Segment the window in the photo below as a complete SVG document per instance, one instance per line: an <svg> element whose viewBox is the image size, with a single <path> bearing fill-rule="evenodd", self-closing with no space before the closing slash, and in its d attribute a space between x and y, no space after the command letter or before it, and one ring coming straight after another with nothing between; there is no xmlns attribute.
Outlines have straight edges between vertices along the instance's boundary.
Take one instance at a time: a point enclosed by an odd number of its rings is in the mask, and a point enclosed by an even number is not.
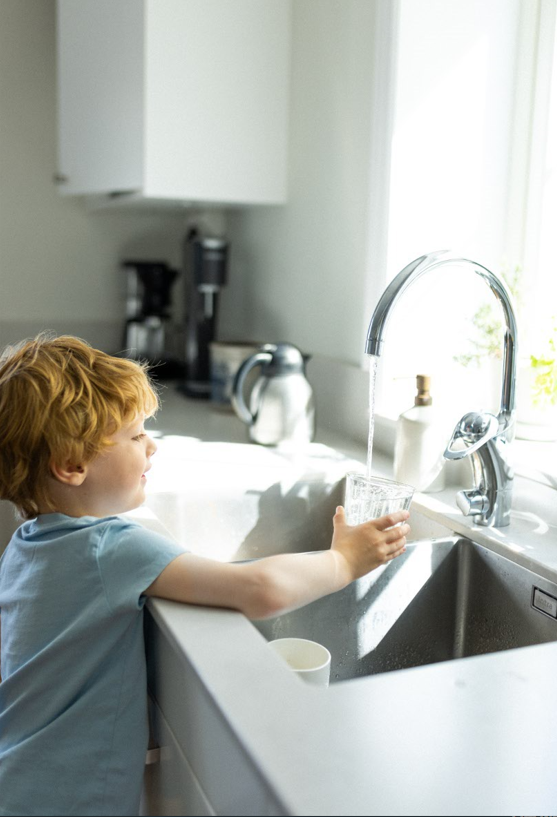
<svg viewBox="0 0 557 817"><path fill-rule="evenodd" d="M557 313L557 262L555 250L555 240L557 233L557 157L557 3L553 0L542 0L539 6L532 73L532 85L530 97L530 142L525 167L527 179L524 199L524 256L528 279L526 301L528 342L536 343L535 332L546 330L548 321Z"/></svg>
<svg viewBox="0 0 557 817"><path fill-rule="evenodd" d="M500 275L520 266L527 291L525 311L521 317L519 341L526 336L527 321L538 327L539 303L557 307L557 276L553 271L553 238L557 221L557 89L557 72L553 69L556 0L399 0L391 24L396 47L390 79L392 91L391 131L383 152L390 168L381 195L386 209L376 231L384 230L382 262L374 267L386 271L386 278L370 272L370 301L373 309L385 284L413 259L433 250L449 249L478 262ZM390 319L379 374L377 411L393 418L412 403L416 373L432 374L432 394L445 403L456 418L465 411L483 408L498 410L501 362L486 358L480 368L464 367L456 359L469 352L473 317L483 304L493 302L497 313L498 305L480 277L445 267L413 285L399 302Z"/></svg>

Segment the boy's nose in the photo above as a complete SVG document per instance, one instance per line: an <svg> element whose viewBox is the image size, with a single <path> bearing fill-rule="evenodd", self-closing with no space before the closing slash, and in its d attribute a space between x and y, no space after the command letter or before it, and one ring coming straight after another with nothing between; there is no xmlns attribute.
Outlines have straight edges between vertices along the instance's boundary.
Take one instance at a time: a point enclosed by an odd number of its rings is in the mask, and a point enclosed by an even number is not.
<svg viewBox="0 0 557 817"><path fill-rule="evenodd" d="M148 439L148 443L147 452L149 457L151 457L157 450L157 446L154 440L149 436Z"/></svg>

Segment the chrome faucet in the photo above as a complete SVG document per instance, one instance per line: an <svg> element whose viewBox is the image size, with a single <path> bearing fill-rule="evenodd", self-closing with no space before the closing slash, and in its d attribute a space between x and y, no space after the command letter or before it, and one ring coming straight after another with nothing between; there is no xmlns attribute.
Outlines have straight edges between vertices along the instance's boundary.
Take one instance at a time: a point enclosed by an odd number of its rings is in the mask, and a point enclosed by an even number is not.
<svg viewBox="0 0 557 817"><path fill-rule="evenodd" d="M393 307L399 298L412 283L433 269L447 265L469 268L484 279L503 308L506 325L503 353L503 370L500 408L497 416L488 412L469 412L458 422L444 453L445 460L457 460L471 456L475 485L473 489L458 492L456 501L464 516L473 516L478 525L501 527L509 525L514 474L509 455L509 447L514 435L515 416L516 346L517 333L515 316L509 294L499 278L482 265L445 251L428 254L417 258L402 270L385 289L376 307L370 322L365 347L366 354L381 356L385 326Z"/></svg>

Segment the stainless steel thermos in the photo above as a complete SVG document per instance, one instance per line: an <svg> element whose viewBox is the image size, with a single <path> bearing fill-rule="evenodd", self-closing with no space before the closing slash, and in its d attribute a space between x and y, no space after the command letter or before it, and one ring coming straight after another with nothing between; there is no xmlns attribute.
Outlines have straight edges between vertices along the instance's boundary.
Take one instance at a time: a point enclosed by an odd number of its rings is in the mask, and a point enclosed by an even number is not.
<svg viewBox="0 0 557 817"><path fill-rule="evenodd" d="M315 412L313 391L305 375L305 364L308 358L303 356L299 349L290 343L264 344L242 363L236 375L232 392L232 404L239 418L248 425L249 437L254 442L265 445L275 445L282 442L308 443L313 439L315 431ZM251 391L248 408L244 395L244 387L247 375L256 366L261 366L261 372Z"/></svg>

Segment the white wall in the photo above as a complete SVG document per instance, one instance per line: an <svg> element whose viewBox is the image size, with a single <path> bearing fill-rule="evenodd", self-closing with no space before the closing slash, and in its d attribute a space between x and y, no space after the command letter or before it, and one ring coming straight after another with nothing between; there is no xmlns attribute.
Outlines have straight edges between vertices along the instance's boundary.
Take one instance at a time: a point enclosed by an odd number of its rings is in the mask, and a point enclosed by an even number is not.
<svg viewBox="0 0 557 817"><path fill-rule="evenodd" d="M287 340L300 346L305 352L316 352L349 362L359 362L363 346L362 329L365 311L361 295L364 282L368 234L370 128L372 109L372 85L374 1L360 0L295 0L293 7L293 31L290 142L290 167L288 204L284 207L232 212L229 217L229 232L232 243L231 287L223 317L223 333L230 337L246 336L265 341Z"/></svg>
<svg viewBox="0 0 557 817"><path fill-rule="evenodd" d="M126 212L87 212L80 200L60 198L53 183L56 158L55 0L0 0L0 346L44 329L81 334L93 343L111 350L121 347L121 328L123 324L123 273L118 264L125 258L160 258L176 265L180 263L180 246L185 230L184 215L163 213L159 215Z"/></svg>

